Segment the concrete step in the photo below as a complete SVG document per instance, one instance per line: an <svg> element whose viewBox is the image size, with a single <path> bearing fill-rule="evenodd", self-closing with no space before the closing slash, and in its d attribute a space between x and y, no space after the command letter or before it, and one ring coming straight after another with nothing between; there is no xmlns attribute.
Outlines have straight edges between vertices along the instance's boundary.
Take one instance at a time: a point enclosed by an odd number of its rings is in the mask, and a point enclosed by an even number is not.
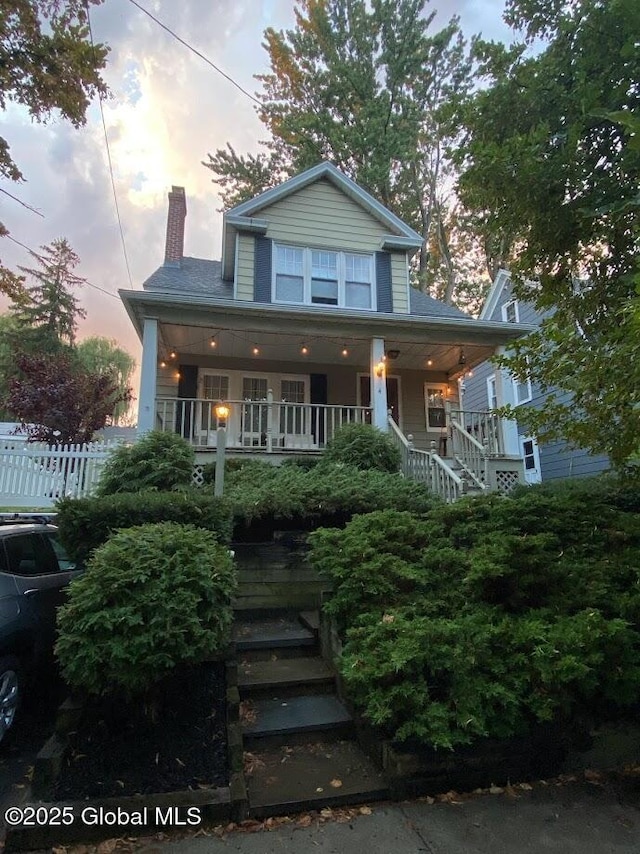
<svg viewBox="0 0 640 854"><path fill-rule="evenodd" d="M236 609L236 618L233 631L233 636L240 661L266 661L304 657L317 656L317 634L302 625L296 613L268 610L263 611L247 608L247 617L243 617L243 611ZM264 613L266 617L260 617L260 613Z"/></svg>
<svg viewBox="0 0 640 854"><path fill-rule="evenodd" d="M313 741L303 744L245 753L245 768L251 817L260 818L328 807L335 807L386 799L390 794L385 778L355 742L341 740L330 744Z"/></svg>
<svg viewBox="0 0 640 854"><path fill-rule="evenodd" d="M299 744L312 738L315 742L332 741L351 737L354 731L353 721L350 714L335 695L300 695L285 699L255 699L243 701L241 705L241 725L243 734L245 749L251 750L259 745L271 747L275 746Z"/></svg>
<svg viewBox="0 0 640 854"><path fill-rule="evenodd" d="M307 694L328 693L334 691L335 677L332 668L322 659L318 657L281 659L273 661L240 661L238 669L238 687L242 698L261 696L275 698L290 697L300 693Z"/></svg>

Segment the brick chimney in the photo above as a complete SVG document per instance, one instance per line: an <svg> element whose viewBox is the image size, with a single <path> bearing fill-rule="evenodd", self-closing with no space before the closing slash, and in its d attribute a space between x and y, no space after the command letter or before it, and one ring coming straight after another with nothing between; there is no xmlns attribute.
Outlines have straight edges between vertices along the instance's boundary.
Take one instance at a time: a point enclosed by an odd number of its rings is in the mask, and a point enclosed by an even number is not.
<svg viewBox="0 0 640 854"><path fill-rule="evenodd" d="M182 261L184 248L184 229L186 214L186 207L185 188L172 185L172 189L168 195L169 202L165 249L165 265L172 266L180 266Z"/></svg>

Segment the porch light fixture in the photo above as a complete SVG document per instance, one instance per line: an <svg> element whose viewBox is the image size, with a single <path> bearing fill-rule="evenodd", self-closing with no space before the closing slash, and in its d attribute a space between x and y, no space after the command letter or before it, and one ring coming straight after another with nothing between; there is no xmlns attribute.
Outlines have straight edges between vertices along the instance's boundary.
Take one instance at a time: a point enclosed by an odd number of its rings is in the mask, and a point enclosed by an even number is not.
<svg viewBox="0 0 640 854"><path fill-rule="evenodd" d="M466 363L466 357L464 353L464 351L461 347L458 361L458 365L462 367L467 364Z"/></svg>
<svg viewBox="0 0 640 854"><path fill-rule="evenodd" d="M400 354L400 350L398 349L390 349L385 352L386 359L387 358L390 360L394 360L398 358Z"/></svg>
<svg viewBox="0 0 640 854"><path fill-rule="evenodd" d="M344 345L342 351L342 355L343 357L347 357L349 354L349 352L346 346L347 345Z"/></svg>
<svg viewBox="0 0 640 854"><path fill-rule="evenodd" d="M381 360L376 364L375 369L375 373L378 378L382 378L384 376L385 368L385 364L383 360Z"/></svg>
<svg viewBox="0 0 640 854"><path fill-rule="evenodd" d="M260 351L257 345L258 344L254 344L252 351L253 355L255 356L259 355Z"/></svg>

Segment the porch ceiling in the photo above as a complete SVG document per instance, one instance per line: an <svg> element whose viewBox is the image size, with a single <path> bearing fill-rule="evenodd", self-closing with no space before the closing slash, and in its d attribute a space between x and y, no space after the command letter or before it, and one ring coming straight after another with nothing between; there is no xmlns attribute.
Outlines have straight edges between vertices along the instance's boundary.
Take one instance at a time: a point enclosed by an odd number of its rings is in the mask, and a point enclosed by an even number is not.
<svg viewBox="0 0 640 854"><path fill-rule="evenodd" d="M506 345L534 328L525 325L457 318L342 311L315 306L298 307L201 298L195 295L173 295L139 291L119 291L133 323L141 337L145 316L159 320L161 356L167 358L172 350L181 355L216 355L234 358L251 358L304 363L369 365L371 337L384 338L386 350L399 350L398 358L391 361L396 369L430 370L448 373L452 379L461 373L460 357L463 350L467 369L485 360L501 345ZM256 357L251 353L255 344L261 352ZM209 347L212 335L216 340L216 348ZM310 350L306 356L300 353L304 345ZM350 354L346 357L341 354L345 345Z"/></svg>
<svg viewBox="0 0 640 854"><path fill-rule="evenodd" d="M271 361L294 363L298 366L317 364L341 364L368 367L370 359L370 337L357 337L350 335L329 337L261 331L242 331L162 323L160 330L161 351L160 358L169 359L171 353L175 352L177 361L188 356L222 357L255 361L257 367L262 362ZM385 349L389 354L387 372L403 369L443 372L454 378L465 368L471 368L493 355L494 346L470 345L451 343L409 342L385 338ZM460 366L460 354L464 354L465 364Z"/></svg>

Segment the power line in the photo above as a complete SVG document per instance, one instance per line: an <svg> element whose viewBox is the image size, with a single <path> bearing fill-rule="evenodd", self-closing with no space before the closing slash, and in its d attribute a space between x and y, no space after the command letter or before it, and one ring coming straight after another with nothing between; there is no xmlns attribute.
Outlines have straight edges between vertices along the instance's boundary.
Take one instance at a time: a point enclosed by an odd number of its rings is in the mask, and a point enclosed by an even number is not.
<svg viewBox="0 0 640 854"><path fill-rule="evenodd" d="M204 61L233 85L241 92L261 107L261 102L239 84L231 77L216 65L203 54L183 39L167 26L159 20L152 14L135 0L130 0L131 3L150 18L163 29L192 52Z"/></svg>
<svg viewBox="0 0 640 854"><path fill-rule="evenodd" d="M98 88L98 98L106 148L110 176L118 224L121 240L125 264L127 272L130 288L133 289L133 284L126 247L119 207L115 183L113 167L102 100L102 94ZM86 8L89 32L92 49L94 49L94 44L88 4Z"/></svg>
<svg viewBox="0 0 640 854"><path fill-rule="evenodd" d="M30 205L26 203L3 188L0 188L0 192L5 193L8 197L17 202L25 208L43 218L46 216L43 213Z"/></svg>
<svg viewBox="0 0 640 854"><path fill-rule="evenodd" d="M94 284L87 279L83 279L83 283L119 301L121 300L119 296L108 291L101 287ZM25 244L8 234L4 236L33 255L36 255L35 251Z"/></svg>

